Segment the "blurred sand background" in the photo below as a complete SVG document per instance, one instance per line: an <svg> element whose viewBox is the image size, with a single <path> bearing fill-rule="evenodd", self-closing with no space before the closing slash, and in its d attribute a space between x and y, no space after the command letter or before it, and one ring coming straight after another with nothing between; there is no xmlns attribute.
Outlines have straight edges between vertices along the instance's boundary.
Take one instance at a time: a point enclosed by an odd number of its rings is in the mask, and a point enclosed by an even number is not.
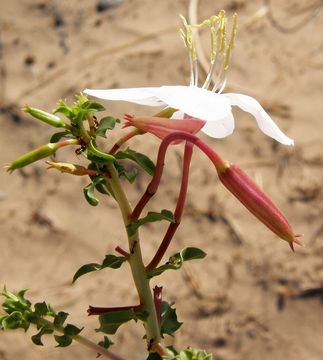
<svg viewBox="0 0 323 360"><path fill-rule="evenodd" d="M304 233L305 246L292 253L287 245L259 223L220 185L211 166L202 154L195 151L184 219L168 252L168 256L186 246L200 246L209 254L205 260L188 263L183 271L165 273L155 283L164 286L164 299L176 301L179 319L185 323L173 339L166 339L180 349L190 345L207 349L214 354L214 360L321 360L323 356L323 233L322 174L323 18L322 1L200 0L198 15L199 21L225 8L228 15L238 12L239 28L226 90L245 93L257 97L284 131L295 140L296 147L289 148L275 142L261 133L252 117L236 110L236 132L224 140L204 139L225 158L240 165L268 193L287 215L296 232ZM26 103L51 112L60 97L74 102L74 96L86 87L105 88L187 84L189 71L186 53L178 33L180 25L179 13L187 15L188 0L125 0L114 7L98 12L97 1L83 0L56 1L30 0L1 0L0 25L0 163L8 162L23 153L49 141L51 129L22 113L20 109ZM0 172L0 286L6 285L11 292L27 287L29 298L34 302L46 300L56 308L70 313L70 321L85 328L83 332L98 340L102 337L90 330L98 326L97 318L86 315L87 305L120 306L119 298L131 304L137 301L128 271L103 271L85 276L73 286L70 278L83 263L99 262L118 245L125 246L126 242L117 207L111 199L103 199L97 208L89 207L81 193L88 180L45 170L46 164L41 161L11 175ZM53 341L46 341L43 348L34 346L30 341L33 330L25 334L21 332L0 332L0 360L51 360L94 359L95 355L76 344L66 349L55 349ZM150 210L173 209L178 190L182 149L179 145L169 153L160 191L148 206ZM130 360L144 358L144 343L140 341L143 332L140 326L129 323L114 339L114 351ZM143 245L146 261L150 258L165 228L154 224L143 230ZM154 110L123 103L109 103L107 113L121 118L124 112L140 115L152 114ZM133 139L131 145L155 155L159 141L151 136ZM138 200L149 179L142 174L136 187L128 187L129 198L134 203ZM62 151L60 160L73 160L74 152ZM207 38L202 36L203 45L207 54Z"/></svg>

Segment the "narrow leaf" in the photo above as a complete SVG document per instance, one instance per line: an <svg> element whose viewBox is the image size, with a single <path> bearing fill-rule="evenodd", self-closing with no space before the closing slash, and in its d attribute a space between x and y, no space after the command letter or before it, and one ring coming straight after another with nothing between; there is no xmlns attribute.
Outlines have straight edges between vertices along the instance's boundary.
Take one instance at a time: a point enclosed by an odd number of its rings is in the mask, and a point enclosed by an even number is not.
<svg viewBox="0 0 323 360"><path fill-rule="evenodd" d="M96 102L91 101L87 101L82 104L82 108L87 110L98 111L104 111L105 109L106 108L102 105Z"/></svg>
<svg viewBox="0 0 323 360"><path fill-rule="evenodd" d="M101 270L108 267L115 269L120 268L120 267L126 260L126 258L122 256L108 255L106 255L104 260L103 260L102 264L92 263L86 264L82 266L81 267L75 274L73 278L73 283L81 276L87 273L95 271Z"/></svg>
<svg viewBox="0 0 323 360"><path fill-rule="evenodd" d="M124 261L125 263L126 259L124 256L106 255L104 260L101 266L101 269L108 267L115 269L120 268Z"/></svg>
<svg viewBox="0 0 323 360"><path fill-rule="evenodd" d="M99 270L101 269L101 265L99 264L94 263L90 263L82 266L78 269L73 278L73 283L81 276L87 273Z"/></svg>
<svg viewBox="0 0 323 360"><path fill-rule="evenodd" d="M155 170L155 166L151 159L145 155L143 154L130 149L125 150L127 151L120 151L116 154L116 158L119 159L128 159L134 161L150 175L152 176L153 175Z"/></svg>
<svg viewBox="0 0 323 360"><path fill-rule="evenodd" d="M67 135L71 134L70 133L69 131L66 131L62 132L58 132L52 135L50 139L50 143L56 143L64 137L68 137Z"/></svg>
<svg viewBox="0 0 323 360"><path fill-rule="evenodd" d="M130 237L134 235L139 227L145 224L158 221L165 220L173 223L174 221L174 217L171 211L163 209L161 213L153 212L148 212L148 213L145 217L131 223L127 226L127 230L128 234Z"/></svg>
<svg viewBox="0 0 323 360"><path fill-rule="evenodd" d="M169 270L177 270L181 268L183 264L184 261L187 261L195 259L201 259L205 257L206 253L200 249L198 248L193 247L189 247L184 249L180 252L175 254L170 257L166 264L151 270L147 275L148 278L153 278L151 277L157 276L163 273L164 271Z"/></svg>

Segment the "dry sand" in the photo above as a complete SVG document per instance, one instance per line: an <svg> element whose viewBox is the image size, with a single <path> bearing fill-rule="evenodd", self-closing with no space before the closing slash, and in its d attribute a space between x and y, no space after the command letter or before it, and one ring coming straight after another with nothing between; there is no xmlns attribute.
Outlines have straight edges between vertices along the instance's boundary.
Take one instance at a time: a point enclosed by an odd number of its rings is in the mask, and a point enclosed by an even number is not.
<svg viewBox="0 0 323 360"><path fill-rule="evenodd" d="M225 8L229 16L237 10L240 27L229 74L227 90L245 93L257 97L284 131L296 141L293 149L278 144L261 133L251 117L240 111L235 112L237 129L232 136L224 140L204 139L227 159L238 164L265 189L288 216L296 232L304 233L305 246L292 253L286 243L278 239L252 216L221 186L205 157L197 152L194 156L185 217L167 255L187 246L201 246L208 254L206 260L188 264L182 272L167 272L156 281L163 286L165 299L177 301L179 319L185 323L170 342L180 349L190 345L207 349L219 360L321 360L323 356L323 275L322 164L323 20L322 1L270 1L273 16L290 31L279 29L268 12L257 19L252 18L265 4L261 1L232 0L222 1L200 0L199 19ZM23 114L20 109L25 103L51 111L59 98L74 99L74 95L86 87L103 88L186 84L188 76L187 56L178 35L179 13L187 14L187 1L126 0L119 6L100 13L95 10L96 1L2 0L0 18L0 139L1 143L0 164L48 141L52 130ZM116 306L121 298L135 304L136 298L128 272L104 271L86 276L72 287L70 278L82 264L99 261L117 245L125 245L125 236L116 206L111 199L103 199L97 208L90 207L83 198L82 189L87 183L86 179L59 175L53 171L45 171L44 161L10 175L2 172L0 176L1 267L0 284L13 291L29 287L29 297L34 301L48 300L56 309L70 312L72 322L85 328L84 333L99 340L90 330L98 326L97 318L86 315L87 305ZM66 349L55 349L51 340L42 348L31 344L30 335L19 331L0 333L0 360L94 359L93 354L76 344ZM182 148L178 147L169 154L161 190L150 204L149 209L173 208L177 196ZM140 344L142 327L130 323L116 336L114 350L130 360L143 358L145 344ZM163 232L159 225L152 225L143 232L145 259L149 259ZM111 115L122 117L122 113L149 114L152 110L123 103L110 103L108 109ZM152 137L134 139L132 145L151 154L156 152L159 141ZM137 187L129 188L129 198L135 203L149 179L143 175Z"/></svg>

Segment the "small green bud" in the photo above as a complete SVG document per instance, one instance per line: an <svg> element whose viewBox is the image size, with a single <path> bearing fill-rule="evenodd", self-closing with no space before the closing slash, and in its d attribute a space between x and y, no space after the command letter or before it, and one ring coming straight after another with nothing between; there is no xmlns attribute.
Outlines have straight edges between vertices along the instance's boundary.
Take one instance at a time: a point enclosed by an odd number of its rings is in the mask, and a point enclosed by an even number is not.
<svg viewBox="0 0 323 360"><path fill-rule="evenodd" d="M28 113L35 118L49 125L53 126L57 128L68 128L68 125L62 120L57 116L53 114L51 114L39 109L30 107L27 104L23 109L24 112Z"/></svg>
<svg viewBox="0 0 323 360"><path fill-rule="evenodd" d="M14 171L16 169L21 168L32 163L44 158L45 158L54 154L54 152L58 149L57 144L53 143L49 143L45 145L44 145L25 154L19 157L10 163L5 165L5 169L10 172Z"/></svg>

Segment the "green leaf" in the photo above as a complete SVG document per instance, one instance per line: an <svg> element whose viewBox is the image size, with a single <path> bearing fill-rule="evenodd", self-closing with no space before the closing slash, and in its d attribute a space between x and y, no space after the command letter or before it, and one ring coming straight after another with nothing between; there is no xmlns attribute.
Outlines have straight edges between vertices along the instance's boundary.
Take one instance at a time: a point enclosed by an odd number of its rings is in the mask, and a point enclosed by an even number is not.
<svg viewBox="0 0 323 360"><path fill-rule="evenodd" d="M153 175L155 170L155 166L151 159L145 155L141 153L135 151L128 148L126 151L118 151L115 156L118 159L128 159L134 161L150 175L152 176Z"/></svg>
<svg viewBox="0 0 323 360"><path fill-rule="evenodd" d="M175 254L170 257L167 263L148 272L147 275L148 278L153 278L151 277L157 276L163 273L164 271L169 270L176 270L180 269L185 261L187 261L195 259L201 259L205 257L206 253L200 249L198 248L193 247L189 247L184 249L180 252Z"/></svg>
<svg viewBox="0 0 323 360"><path fill-rule="evenodd" d="M100 328L95 330L98 332L101 332L109 334L115 334L119 327L123 324L131 320L136 318L135 312L131 308L126 310L117 311L113 312L105 313L99 316Z"/></svg>
<svg viewBox="0 0 323 360"><path fill-rule="evenodd" d="M57 347L65 347L69 346L72 342L72 338L64 334L64 335L59 336L57 335L54 336L57 343L58 343Z"/></svg>
<svg viewBox="0 0 323 360"><path fill-rule="evenodd" d="M97 129L95 133L98 137L99 136L106 138L106 131L109 130L113 130L116 124L116 123L120 123L120 120L109 116L107 117L102 118Z"/></svg>
<svg viewBox="0 0 323 360"><path fill-rule="evenodd" d="M84 327L80 329L81 328L76 327L76 326L71 324L67 324L64 329L64 335L70 336L74 336L79 334L84 328Z"/></svg>
<svg viewBox="0 0 323 360"><path fill-rule="evenodd" d="M5 329L6 330L10 329L11 330L15 329L22 328L26 331L27 330L29 326L29 322L25 320L21 312L17 311L14 311L7 315L1 318L1 328Z"/></svg>
<svg viewBox="0 0 323 360"><path fill-rule="evenodd" d="M59 100L57 105L58 105L56 109L52 112L55 114L60 113L67 117L67 118L71 119L73 116L73 112L72 108L67 105L63 100Z"/></svg>
<svg viewBox="0 0 323 360"><path fill-rule="evenodd" d="M163 358L157 353L150 353L148 357L147 356L146 360L163 360Z"/></svg>
<svg viewBox="0 0 323 360"><path fill-rule="evenodd" d="M101 104L96 102L90 101L86 101L81 105L82 109L90 110L94 112L99 111L104 111L105 109L105 107Z"/></svg>
<svg viewBox="0 0 323 360"><path fill-rule="evenodd" d="M159 213L155 212L148 212L148 214L143 218L137 220L127 225L127 232L129 237L133 236L136 232L139 227L147 223L159 221L164 220L174 223L175 222L174 217L171 211L164 209Z"/></svg>
<svg viewBox="0 0 323 360"><path fill-rule="evenodd" d="M102 341L100 341L99 340L98 345L104 348L105 349L109 349L110 346L114 344L114 343L111 339L106 336L104 336ZM102 355L98 353L97 355L96 353L96 356L97 358L101 356Z"/></svg>
<svg viewBox="0 0 323 360"><path fill-rule="evenodd" d="M213 358L212 354L207 353L205 350L196 349L192 348L189 347L189 348L185 350L180 352L180 354L174 359L183 360L212 360Z"/></svg>
<svg viewBox="0 0 323 360"><path fill-rule="evenodd" d="M24 298L24 294L28 290L24 289L17 293L17 295L13 294L8 291L4 290L1 294L5 299L4 303L2 305L3 309L9 314L14 311L22 311L29 310L31 305L29 301Z"/></svg>
<svg viewBox="0 0 323 360"><path fill-rule="evenodd" d="M115 269L120 268L122 264L126 261L126 258L124 256L106 255L104 261L102 262L101 269L108 267Z"/></svg>
<svg viewBox="0 0 323 360"><path fill-rule="evenodd" d="M94 192L95 186L93 183L88 184L83 190L84 195L88 203L92 206L97 206L99 202L99 200L94 196Z"/></svg>
<svg viewBox="0 0 323 360"><path fill-rule="evenodd" d="M92 179L94 185L97 191L98 191L102 194L107 195L109 195L109 193L106 187L106 181L104 177L102 176L97 176Z"/></svg>
<svg viewBox="0 0 323 360"><path fill-rule="evenodd" d="M121 256L110 255L106 255L104 260L103 260L102 264L92 263L86 264L82 266L81 267L75 274L73 278L73 283L81 276L87 273L95 271L101 270L108 267L115 269L120 268L123 263L127 260L125 257Z"/></svg>
<svg viewBox="0 0 323 360"><path fill-rule="evenodd" d="M50 143L56 143L64 137L71 137L67 135L70 135L70 132L69 131L65 131L63 132L58 132L52 135L50 139Z"/></svg>
<svg viewBox="0 0 323 360"><path fill-rule="evenodd" d="M61 311L57 313L54 318L54 326L60 327L58 326L63 326L63 325L69 314L65 312Z"/></svg>
<svg viewBox="0 0 323 360"><path fill-rule="evenodd" d="M126 168L119 162L115 162L114 164L118 172L118 176L120 177L124 177L128 182L132 184L136 178L138 174L138 169L134 168L130 170L126 170Z"/></svg>
<svg viewBox="0 0 323 360"><path fill-rule="evenodd" d="M172 308L172 304L170 304L164 301L162 301L161 306L161 335L167 334L172 336L175 331L178 330L182 323L177 321L176 309Z"/></svg>
<svg viewBox="0 0 323 360"><path fill-rule="evenodd" d="M39 332L31 337L32 342L36 345L41 346L43 346L43 344L41 340L42 336L46 334L52 334L54 330L53 329L45 328L47 327L42 327Z"/></svg>
<svg viewBox="0 0 323 360"><path fill-rule="evenodd" d="M72 281L74 283L79 277L84 275L87 273L99 270L101 269L101 265L100 264L92 263L88 263L90 264L86 264L80 267L75 274Z"/></svg>
<svg viewBox="0 0 323 360"><path fill-rule="evenodd" d="M110 195L106 187L106 180L104 176L100 175L94 175L90 177L94 185L96 190L105 195ZM90 163L88 166L88 169L98 171L102 170L98 165L94 163Z"/></svg>
<svg viewBox="0 0 323 360"><path fill-rule="evenodd" d="M102 341L98 342L98 345L105 349L107 349L112 345L114 344L112 340L109 337L105 336L104 335L104 339ZM101 356L101 355L99 352L96 357L97 358Z"/></svg>
<svg viewBox="0 0 323 360"><path fill-rule="evenodd" d="M36 303L34 306L34 311L36 315L37 316L41 317L47 315L48 311L48 307L46 303L44 302L40 303Z"/></svg>
<svg viewBox="0 0 323 360"><path fill-rule="evenodd" d="M110 163L113 161L115 161L115 157L114 156L107 153L101 151L97 149L96 145L93 139L88 144L86 153L85 154L88 159L95 163L100 164L105 164Z"/></svg>
<svg viewBox="0 0 323 360"><path fill-rule="evenodd" d="M179 354L178 351L173 347L175 346L169 345L171 346L166 346L167 349L170 354L172 354L173 357L174 355L174 357Z"/></svg>
<svg viewBox="0 0 323 360"><path fill-rule="evenodd" d="M115 343L109 338L110 337L104 336L104 339L98 343L98 345L106 349L107 349L112 345Z"/></svg>

